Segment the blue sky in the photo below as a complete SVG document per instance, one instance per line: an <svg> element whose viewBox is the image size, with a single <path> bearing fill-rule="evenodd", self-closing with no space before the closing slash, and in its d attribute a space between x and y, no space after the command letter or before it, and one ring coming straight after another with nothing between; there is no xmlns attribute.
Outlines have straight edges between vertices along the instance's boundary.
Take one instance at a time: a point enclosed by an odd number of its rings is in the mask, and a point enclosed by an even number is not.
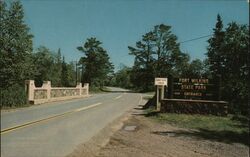
<svg viewBox="0 0 250 157"><path fill-rule="evenodd" d="M75 47L82 45L90 37L95 37L103 42L103 46L108 52L117 70L121 64L129 66L133 66L133 56L128 56L128 46L134 46L136 41L140 40L142 35L151 30L155 25L163 23L172 26L172 32L177 35L179 42L206 35L212 34L214 26L216 22L216 17L219 12L221 16L225 27L231 20L241 24L249 24L249 8L247 0L171 0L81 0L21 0L25 11L25 21L31 29L31 32L34 36L34 48L43 45L56 52L60 48L67 61L72 61L77 60L83 55ZM190 54L192 59L198 58L204 60L207 46L207 38L181 44L181 50Z"/></svg>

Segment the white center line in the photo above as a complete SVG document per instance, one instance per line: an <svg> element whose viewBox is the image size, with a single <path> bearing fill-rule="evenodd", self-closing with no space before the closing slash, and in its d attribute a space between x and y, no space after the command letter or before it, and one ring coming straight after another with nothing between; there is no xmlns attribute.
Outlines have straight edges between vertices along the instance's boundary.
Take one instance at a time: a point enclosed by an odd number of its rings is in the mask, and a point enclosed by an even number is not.
<svg viewBox="0 0 250 157"><path fill-rule="evenodd" d="M80 108L75 110L75 112L77 112L91 108L102 104L103 103L98 103L88 106Z"/></svg>
<svg viewBox="0 0 250 157"><path fill-rule="evenodd" d="M118 96L113 99L116 100L122 97L122 95Z"/></svg>

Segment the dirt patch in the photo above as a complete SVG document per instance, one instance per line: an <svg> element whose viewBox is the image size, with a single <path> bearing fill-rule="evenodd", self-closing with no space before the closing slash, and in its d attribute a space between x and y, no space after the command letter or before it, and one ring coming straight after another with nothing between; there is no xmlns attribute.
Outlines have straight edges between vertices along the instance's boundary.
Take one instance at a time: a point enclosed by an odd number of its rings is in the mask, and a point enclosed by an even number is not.
<svg viewBox="0 0 250 157"><path fill-rule="evenodd" d="M149 119L142 116L132 116L129 120L125 122L125 125L137 125L137 130L133 132L121 129L112 136L109 143L104 147L102 148L97 156L100 157L165 157L249 157L249 147L239 144L229 144L211 141L203 139L196 138L188 136L180 135L179 132L192 132L192 130L182 129L174 127L170 125L162 125L154 121Z"/></svg>
<svg viewBox="0 0 250 157"><path fill-rule="evenodd" d="M178 128L171 125L165 124L164 125L137 113L136 114L132 113L132 115L127 118L122 119L123 122L117 123L115 128L111 129L113 124L103 129L100 134L96 136L87 143L80 146L78 148L75 152L72 153L70 157L87 157L85 156L92 157L249 157L249 147L238 143L230 144L225 143L221 142L213 141L192 136L188 135L197 130L195 130ZM136 126L134 130L123 129L127 126Z"/></svg>

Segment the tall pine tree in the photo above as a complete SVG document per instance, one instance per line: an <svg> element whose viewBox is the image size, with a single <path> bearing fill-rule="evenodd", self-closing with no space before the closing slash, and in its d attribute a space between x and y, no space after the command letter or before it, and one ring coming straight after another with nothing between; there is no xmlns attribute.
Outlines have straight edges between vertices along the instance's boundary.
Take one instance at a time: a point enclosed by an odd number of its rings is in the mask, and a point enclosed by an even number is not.
<svg viewBox="0 0 250 157"><path fill-rule="evenodd" d="M168 75L172 75L177 74L177 69L182 63L188 59L187 55L181 52L179 47L179 43L177 42L177 38L171 31L171 26L161 24L155 26L153 30L149 32L142 36L142 40L137 42L135 47L129 46L130 54L135 56L134 66L131 72L131 80L133 84L142 90L148 90L153 89L153 85L154 77L167 77Z"/></svg>
<svg viewBox="0 0 250 157"><path fill-rule="evenodd" d="M223 23L220 15L218 13L217 18L217 22L215 28L212 30L214 30L213 37L208 40L209 45L207 49L208 49L207 55L209 64L210 65L209 68L211 72L213 77L215 77L218 75L222 75L223 73L224 62L223 53L223 48L222 48L224 40L224 36L225 32L223 30Z"/></svg>
<svg viewBox="0 0 250 157"><path fill-rule="evenodd" d="M53 86L58 86L58 87L62 86L61 80L62 66L62 60L61 53L61 49L59 48L57 52L57 54L55 54L53 67L52 68L52 72L53 70L52 76L53 82L51 82Z"/></svg>
<svg viewBox="0 0 250 157"><path fill-rule="evenodd" d="M142 40L137 42L136 43L136 48L129 46L128 47L130 53L128 54L136 56L135 57L134 66L131 72L132 73L131 78L132 83L141 88L141 90L145 90L146 91L152 88L153 86L153 80L155 76L154 67L154 62L155 60L153 56L154 54L153 48L154 46L154 36L153 32L149 32L142 36Z"/></svg>
<svg viewBox="0 0 250 157"><path fill-rule="evenodd" d="M69 75L66 62L65 63L64 55L63 57L62 66L61 70L62 68L61 73L61 83L63 87L68 87L69 85L69 79L68 81Z"/></svg>
<svg viewBox="0 0 250 157"><path fill-rule="evenodd" d="M250 106L246 104L248 103L249 87L249 71L248 67L249 63L248 57L250 56L249 47L249 27L245 25L240 25L234 22L231 22L226 29L225 34L223 47L224 55L223 54L224 62L224 67L223 72L224 80L224 98L229 101L233 104L233 110L246 114L250 114ZM248 108L248 113L246 112Z"/></svg>
<svg viewBox="0 0 250 157"><path fill-rule="evenodd" d="M0 47L1 47L0 54L0 73L1 73L0 77L1 87L7 87L13 84L23 84L25 79L32 79L34 76L34 66L31 59L32 45L32 36L29 32L29 27L25 24L24 19L24 11L22 6L19 1L12 2L8 10L6 3L0 0L0 17L1 21Z"/></svg>
<svg viewBox="0 0 250 157"><path fill-rule="evenodd" d="M101 42L95 38L90 38L83 44L85 45L77 47L78 50L84 53L85 57L81 57L80 62L83 66L83 83L86 82L90 83L91 85L98 86L103 86L106 79L108 79L108 75L113 72L114 66L113 68L113 64L110 61L110 59L106 50L101 46Z"/></svg>

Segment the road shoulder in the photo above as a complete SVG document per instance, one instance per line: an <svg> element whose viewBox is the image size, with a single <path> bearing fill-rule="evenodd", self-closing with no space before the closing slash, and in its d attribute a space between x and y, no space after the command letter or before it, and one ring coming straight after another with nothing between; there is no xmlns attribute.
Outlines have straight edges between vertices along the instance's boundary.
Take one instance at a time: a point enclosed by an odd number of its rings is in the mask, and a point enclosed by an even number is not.
<svg viewBox="0 0 250 157"><path fill-rule="evenodd" d="M144 112L140 108L136 108L127 113L110 124L106 127L88 142L79 146L75 151L67 157L82 157L86 156L91 157L127 157L131 156L142 157L167 157L165 156L175 157L245 157L249 156L249 147L241 144L229 144L205 139L195 138L190 136L182 135L177 135L177 132L183 131L187 132L191 132L193 130L175 127L171 125L167 124L162 124L152 119L145 117L142 113Z"/></svg>
<svg viewBox="0 0 250 157"><path fill-rule="evenodd" d="M90 157L94 157L98 155L102 148L103 148L111 141L109 141L112 136L120 129L123 127L125 121L126 121L129 119L130 111L129 111L110 123L102 129L99 132L99 133L94 136L87 142L81 144L77 146L77 147L73 152L66 156L67 157L79 157L83 156L83 157L87 156Z"/></svg>

